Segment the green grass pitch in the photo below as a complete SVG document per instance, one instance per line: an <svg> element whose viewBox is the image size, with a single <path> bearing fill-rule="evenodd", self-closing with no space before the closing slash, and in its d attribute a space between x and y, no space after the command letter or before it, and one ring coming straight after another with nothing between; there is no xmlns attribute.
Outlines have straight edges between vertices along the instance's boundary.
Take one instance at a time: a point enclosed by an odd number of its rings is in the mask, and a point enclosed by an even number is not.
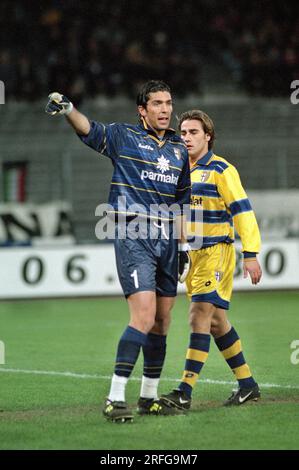
<svg viewBox="0 0 299 470"><path fill-rule="evenodd" d="M291 342L299 337L298 292L274 292L264 293L251 292L234 294L230 314L230 320L241 337L247 361L261 387L262 399L259 403L226 409L221 403L230 395L234 379L230 370L212 341L210 354L194 393L192 410L187 416L164 417L136 417L133 424L116 424L105 421L101 414L102 404L109 388L117 343L128 319L126 302L122 298L108 299L37 300L0 303L0 339L5 345L5 364L0 366L0 449L72 449L129 450L274 449L299 449L299 366L291 363ZM177 385L182 372L189 333L187 318L188 303L186 297L178 297L173 313L173 320L169 334L167 357L159 390L162 394ZM127 401L134 408L139 395L142 361L140 357L127 388Z"/></svg>

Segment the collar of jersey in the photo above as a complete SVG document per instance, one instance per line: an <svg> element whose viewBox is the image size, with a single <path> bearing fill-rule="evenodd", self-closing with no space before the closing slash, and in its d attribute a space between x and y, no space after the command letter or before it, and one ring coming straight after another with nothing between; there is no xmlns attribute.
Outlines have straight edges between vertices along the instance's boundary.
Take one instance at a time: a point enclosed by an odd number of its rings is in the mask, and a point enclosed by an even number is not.
<svg viewBox="0 0 299 470"><path fill-rule="evenodd" d="M212 150L209 150L203 157L198 160L194 166L198 165L200 166L204 165L205 166L209 165L210 162L213 156L213 154Z"/></svg>
<svg viewBox="0 0 299 470"><path fill-rule="evenodd" d="M160 143L164 141L168 138L176 136L176 132L174 129L170 128L166 129L165 132L163 139L159 139L156 132L151 128L149 127L143 118L142 117L137 127L141 130L144 135L149 135L159 142L161 142Z"/></svg>

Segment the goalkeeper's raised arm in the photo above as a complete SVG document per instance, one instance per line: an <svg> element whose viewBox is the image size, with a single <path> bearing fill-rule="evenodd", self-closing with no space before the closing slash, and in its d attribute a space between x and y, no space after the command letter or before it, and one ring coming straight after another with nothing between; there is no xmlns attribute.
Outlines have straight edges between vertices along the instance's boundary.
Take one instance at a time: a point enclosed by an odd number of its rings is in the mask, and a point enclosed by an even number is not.
<svg viewBox="0 0 299 470"><path fill-rule="evenodd" d="M45 109L46 113L53 116L56 115L65 115L66 119L75 130L77 134L82 135L88 135L90 131L90 123L87 117L76 109L71 102L67 97L57 92L54 92L49 95L49 100L47 104Z"/></svg>

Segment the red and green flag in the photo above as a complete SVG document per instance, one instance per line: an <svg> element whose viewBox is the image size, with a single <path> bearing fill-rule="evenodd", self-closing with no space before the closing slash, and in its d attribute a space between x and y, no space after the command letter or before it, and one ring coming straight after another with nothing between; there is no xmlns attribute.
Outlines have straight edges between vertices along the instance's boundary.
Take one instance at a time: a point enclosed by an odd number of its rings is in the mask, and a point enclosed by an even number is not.
<svg viewBox="0 0 299 470"><path fill-rule="evenodd" d="M4 202L25 202L26 198L26 180L27 166L27 162L4 162L3 167L3 196Z"/></svg>

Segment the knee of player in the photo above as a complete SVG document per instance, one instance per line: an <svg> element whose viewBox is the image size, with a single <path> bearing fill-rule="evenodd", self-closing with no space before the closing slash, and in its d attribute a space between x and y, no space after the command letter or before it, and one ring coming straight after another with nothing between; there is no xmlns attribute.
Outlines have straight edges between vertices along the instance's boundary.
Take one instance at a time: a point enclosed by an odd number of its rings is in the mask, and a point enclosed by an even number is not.
<svg viewBox="0 0 299 470"><path fill-rule="evenodd" d="M193 332L194 331L196 330L199 325L200 327L201 322L201 318L199 312L195 310L192 310L189 315L189 326Z"/></svg>
<svg viewBox="0 0 299 470"><path fill-rule="evenodd" d="M155 319L151 317L146 317L144 321L148 328L148 332L149 331L155 326Z"/></svg>
<svg viewBox="0 0 299 470"><path fill-rule="evenodd" d="M219 320L215 319L212 319L211 326L211 332L212 336L216 338L220 336L220 324Z"/></svg>
<svg viewBox="0 0 299 470"><path fill-rule="evenodd" d="M140 330L146 333L150 331L154 327L155 323L155 319L152 315L148 315L144 313L140 312L140 315L139 315L133 319L131 323L135 328Z"/></svg>
<svg viewBox="0 0 299 470"><path fill-rule="evenodd" d="M190 326L192 330L194 330L202 326L210 325L210 323L212 319L214 308L214 306L210 304L201 302L195 302L191 304L191 305L189 313L189 326Z"/></svg>
<svg viewBox="0 0 299 470"><path fill-rule="evenodd" d="M171 321L171 317L170 314L162 317L156 317L154 324L155 331L156 331L160 334L166 334L168 330Z"/></svg>
<svg viewBox="0 0 299 470"><path fill-rule="evenodd" d="M200 330L204 327L205 327L207 322L199 316L194 314L189 317L189 326L192 332L200 332Z"/></svg>
<svg viewBox="0 0 299 470"><path fill-rule="evenodd" d="M217 318L217 317L212 319L211 326L211 332L212 336L216 339L219 337L223 336L225 334L230 330L231 326L227 318Z"/></svg>

